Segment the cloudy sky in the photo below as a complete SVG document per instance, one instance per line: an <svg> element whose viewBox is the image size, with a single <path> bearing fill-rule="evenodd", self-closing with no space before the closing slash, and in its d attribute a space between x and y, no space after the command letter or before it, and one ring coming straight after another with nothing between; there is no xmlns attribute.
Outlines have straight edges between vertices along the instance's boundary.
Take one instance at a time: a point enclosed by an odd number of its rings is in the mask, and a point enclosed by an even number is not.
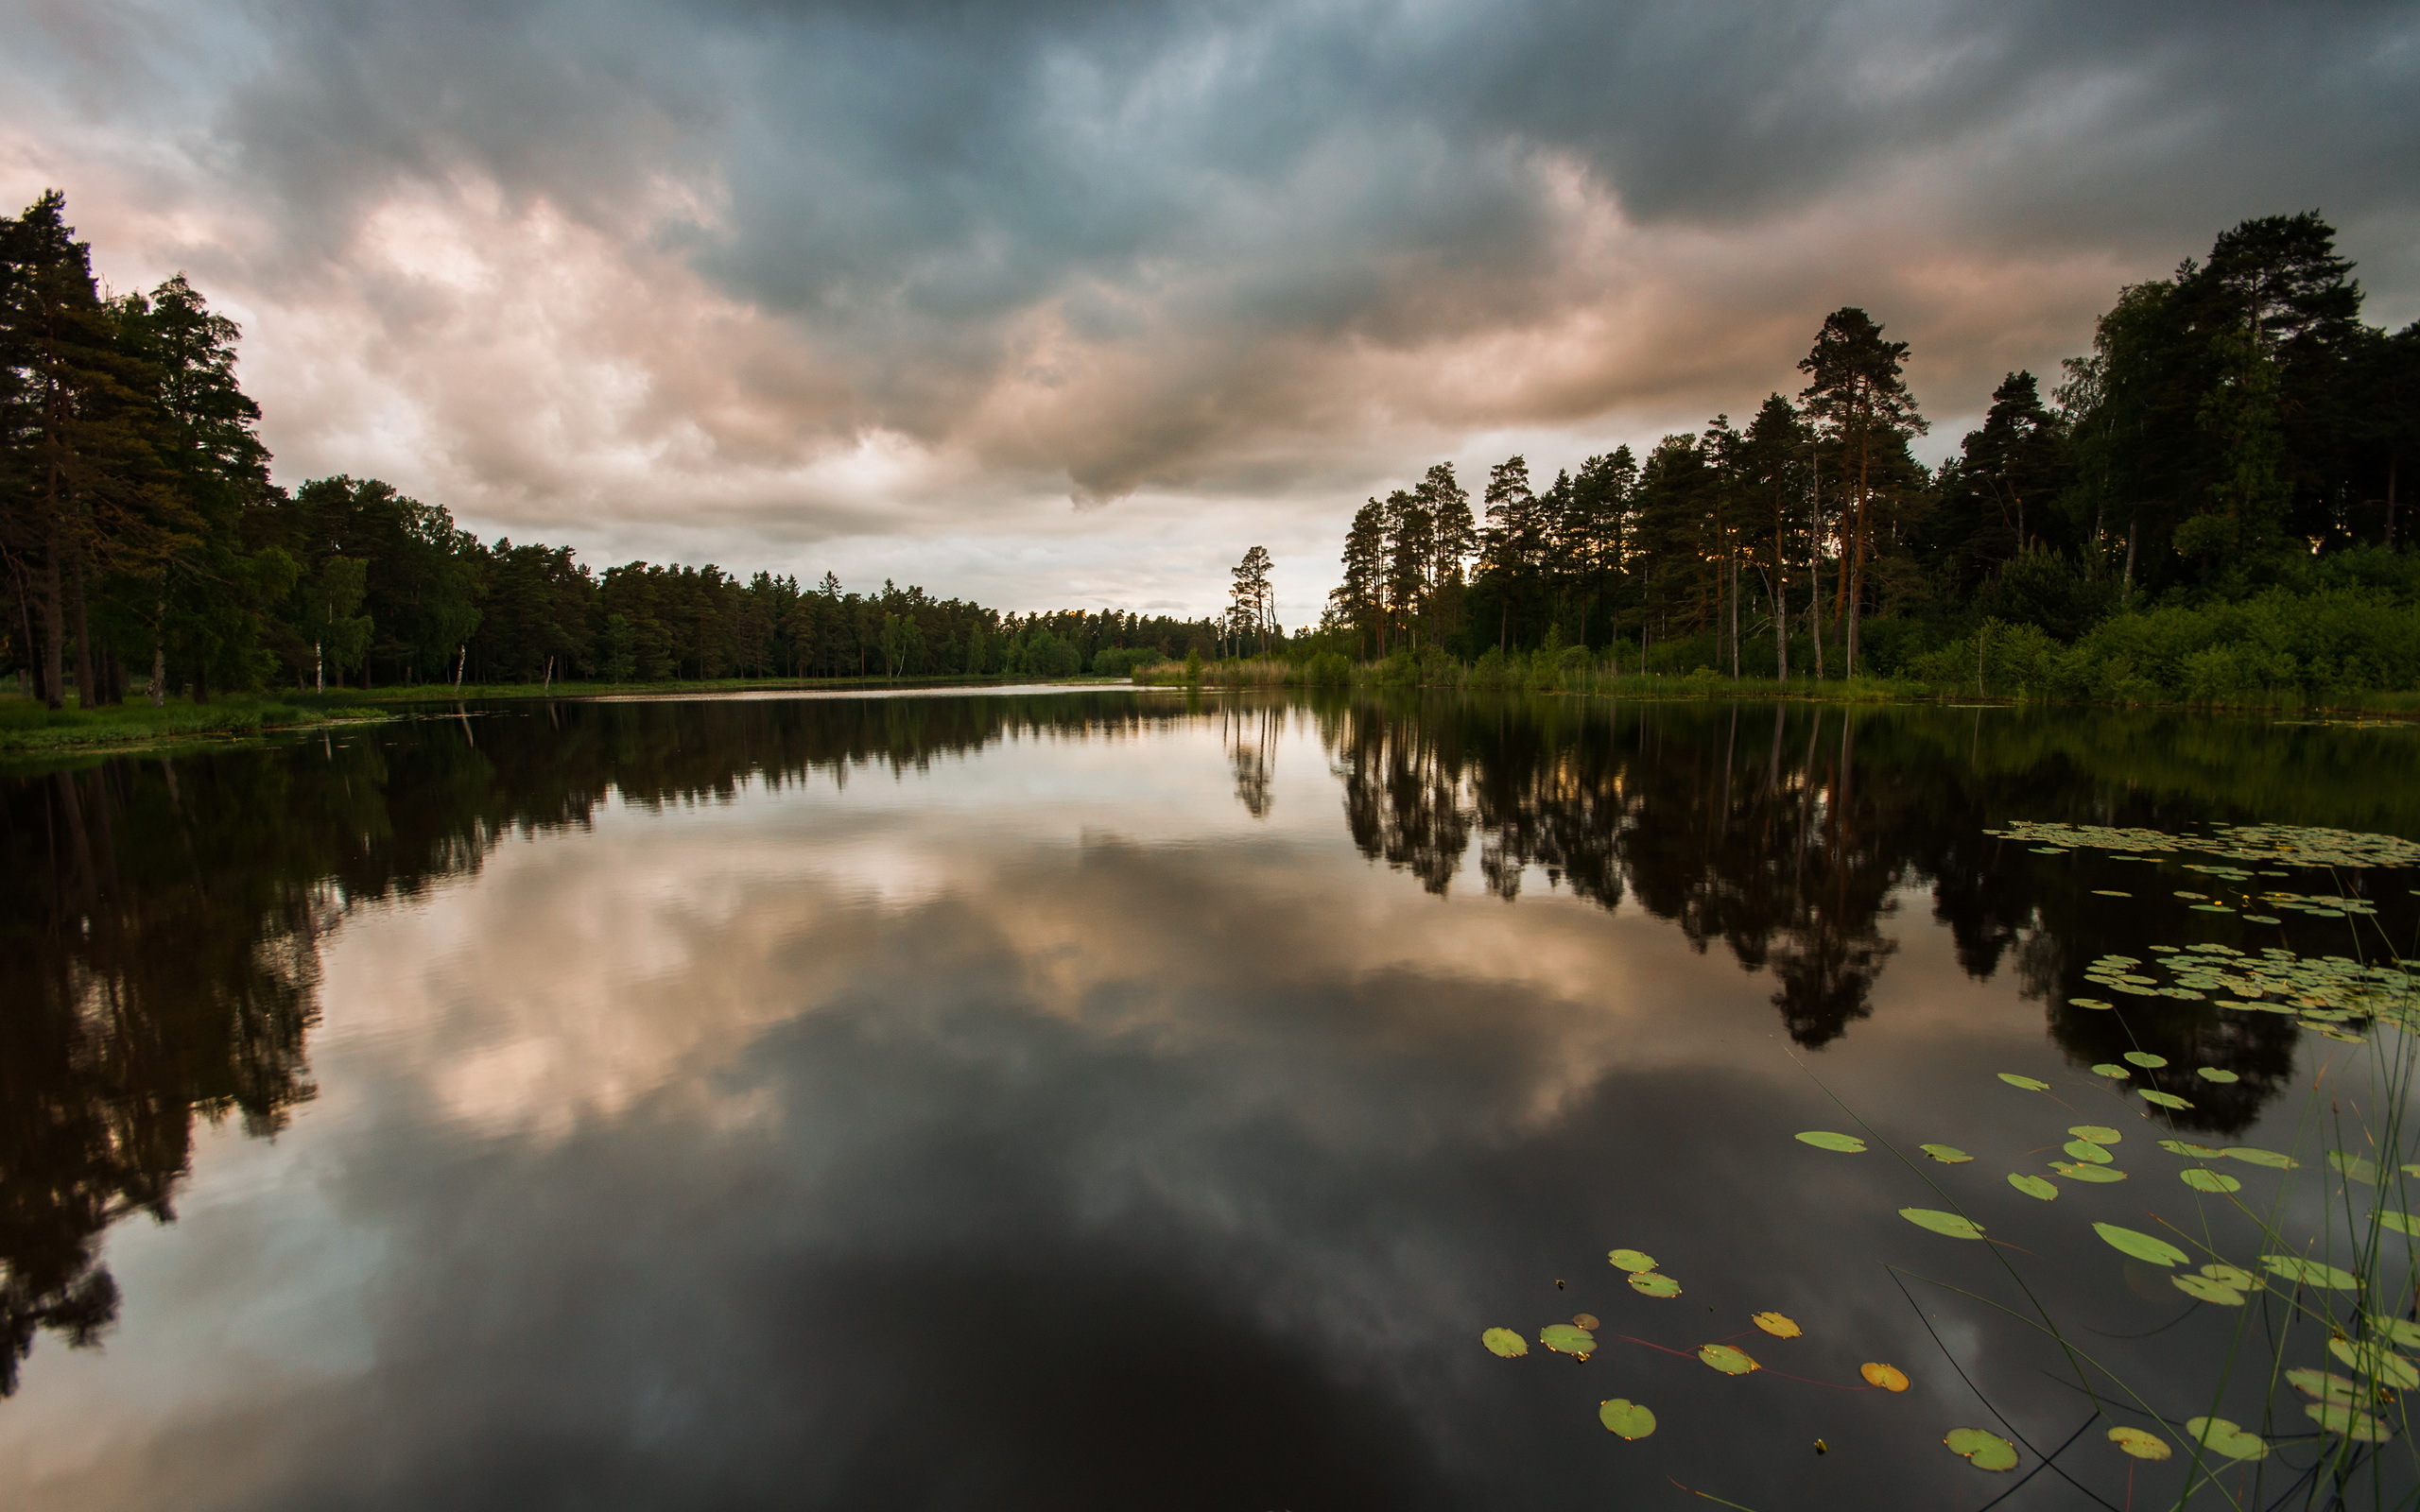
<svg viewBox="0 0 2420 1512"><path fill-rule="evenodd" d="M1270 545L1288 622L1313 617L1351 507L1448 456L1471 477L1515 450L1544 472L1797 387L1792 368L1826 310L1859 302L1915 348L1912 376L1945 452L2009 367L2054 370L2123 283L2162 274L2240 217L2319 206L2340 228L2381 324L2420 318L2420 6L2375 3L1760 3L1756 0L1374 0L978 3L968 0L0 0L0 194L16 205L55 184L117 288L183 270L246 326L245 367L285 483L337 471L388 477L486 534L570 541L596 564L634 556L910 582L1001 606L1207 610L1245 546Z"/></svg>

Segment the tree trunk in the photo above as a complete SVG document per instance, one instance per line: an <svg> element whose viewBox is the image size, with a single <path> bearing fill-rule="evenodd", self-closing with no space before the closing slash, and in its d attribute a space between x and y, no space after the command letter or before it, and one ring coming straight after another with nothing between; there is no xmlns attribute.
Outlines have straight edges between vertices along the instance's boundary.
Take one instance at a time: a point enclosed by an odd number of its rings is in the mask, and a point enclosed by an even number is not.
<svg viewBox="0 0 2420 1512"><path fill-rule="evenodd" d="M42 620L41 678L44 701L50 710L64 708L64 643L66 633L56 527L54 523L42 581L43 616Z"/></svg>
<svg viewBox="0 0 2420 1512"><path fill-rule="evenodd" d="M1862 603L1868 522L1870 462L1870 438L1860 438L1858 498L1853 528L1855 559L1849 597L1844 653L1844 679L1853 679L1857 674L1858 653Z"/></svg>
<svg viewBox="0 0 2420 1512"><path fill-rule="evenodd" d="M80 708L94 708L107 702L97 679L90 628L81 557L73 562L67 579L69 623L76 642L76 666L78 699Z"/></svg>
<svg viewBox="0 0 2420 1512"><path fill-rule="evenodd" d="M164 640L155 634L154 652L152 660L149 689L149 699L154 707L164 707L165 696L165 667Z"/></svg>

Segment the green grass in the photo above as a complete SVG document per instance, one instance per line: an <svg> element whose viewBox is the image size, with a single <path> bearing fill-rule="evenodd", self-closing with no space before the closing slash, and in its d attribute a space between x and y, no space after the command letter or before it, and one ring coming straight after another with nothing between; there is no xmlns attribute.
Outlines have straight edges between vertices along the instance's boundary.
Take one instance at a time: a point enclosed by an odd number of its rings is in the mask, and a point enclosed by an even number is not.
<svg viewBox="0 0 2420 1512"><path fill-rule="evenodd" d="M144 747L199 740L237 738L337 722L389 717L381 711L365 705L359 694L338 693L322 695L229 695L203 705L177 697L156 707L140 695L121 705L87 710L73 705L53 712L36 700L16 696L0 696L0 755L46 755Z"/></svg>
<svg viewBox="0 0 2420 1512"><path fill-rule="evenodd" d="M854 688L924 687L959 685L979 686L1032 680L1090 681L1087 678L1044 679L995 674L816 679L774 678L744 678L707 679L666 679L625 682L556 680L549 685L539 682L454 685L442 683L401 685L327 695L357 703L386 704L619 696L656 696L703 693Z"/></svg>

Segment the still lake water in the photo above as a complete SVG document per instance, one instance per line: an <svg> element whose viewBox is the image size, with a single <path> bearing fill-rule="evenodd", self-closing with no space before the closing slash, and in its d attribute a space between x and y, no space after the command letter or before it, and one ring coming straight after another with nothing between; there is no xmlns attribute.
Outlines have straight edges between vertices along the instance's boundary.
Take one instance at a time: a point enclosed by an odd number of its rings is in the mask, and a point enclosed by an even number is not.
<svg viewBox="0 0 2420 1512"><path fill-rule="evenodd" d="M2192 1091L2179 1133L2281 1147L2331 1044L2281 1019L2154 1000L2102 1013L2066 1005L2094 956L2200 940L2349 954L2353 920L2190 912L2179 861L2042 854L1983 833L2016 818L2152 826L2261 820L2420 835L2420 730L2064 711L1510 699L1281 699L1107 690L510 705L291 742L0 779L8 939L0 978L0 1263L13 1391L0 1404L0 1506L59 1508L1572 1508L1699 1505L1674 1481L1754 1508L1977 1507L2009 1487L1940 1448L1951 1426L1999 1427L1977 1389L2042 1450L2092 1418L2040 1341L1920 1277L1993 1289L1988 1249L1920 1232L1893 1210L1935 1201L1906 1166L1809 1150L1794 1130L1854 1127L1833 1092L1894 1142L1949 1141L1979 1157L1934 1177L2031 1259L2045 1297L2079 1337L2192 1414L2232 1319L2069 1230L2185 1206L2144 1111L2085 1072L2134 1043L2242 1078ZM2125 1125L2133 1179L2036 1203L2006 1188L2075 1117L1994 1079L2038 1075L2093 1121ZM2094 1430L2011 1506L2121 1499L2130 1467ZM1490 1356L1481 1329L1537 1330L1583 1311L1603 1320L1593 1358ZM2381 868L2272 885L2368 893L2392 938L2412 937L2415 875ZM1634 1296L1605 1253L1646 1249L1685 1295ZM1629 1443L1596 1421L1614 1396L1651 1405L1660 1431ZM1688 1352L1728 1337L1769 1368L1726 1378ZM1911 1391L1854 1390L1862 1361L1897 1363ZM1742 1332L1765 1308L1797 1318L1804 1339Z"/></svg>

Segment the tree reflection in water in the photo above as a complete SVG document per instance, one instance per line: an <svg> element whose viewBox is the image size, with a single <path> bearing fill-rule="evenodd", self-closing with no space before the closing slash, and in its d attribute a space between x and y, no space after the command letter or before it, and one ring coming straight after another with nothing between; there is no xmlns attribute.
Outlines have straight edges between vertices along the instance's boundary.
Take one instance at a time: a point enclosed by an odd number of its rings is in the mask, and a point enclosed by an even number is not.
<svg viewBox="0 0 2420 1512"><path fill-rule="evenodd" d="M1874 988L1896 948L1884 926L1902 900L1926 889L1967 974L1989 980L2013 957L2021 993L2045 1004L2052 1036L2078 1066L2113 1061L2126 1049L2151 1049L2175 1064L2137 1077L2194 1102L2173 1121L2187 1128L2223 1133L2245 1127L2290 1073L2296 1031L2290 1019L2172 1003L2104 1012L2070 1006L2090 959L2173 939L2218 939L2252 950L2277 933L2180 912L2164 892L2124 899L2097 896L2073 857L2047 863L1982 833L2013 816L2068 816L2156 828L2294 812L2314 821L2407 830L2420 815L2377 811L2380 771L2353 755L2313 760L2308 735L2169 716L1996 711L1988 746L1982 710L1510 698L1323 700L1314 716L1343 789L1346 824L1357 848L1445 895L1477 839L1480 885L1510 902L1530 869L1609 910L1630 896L1651 916L1674 922L1699 951L1719 938L1743 968L1771 973L1773 1004L1796 1044L1820 1049L1873 1012ZM2219 1087L2188 1076L2195 1064L2233 1069L2242 1080ZM2391 764L2413 774L2408 741ZM2185 758L2161 764L2146 753L2171 749Z"/></svg>

